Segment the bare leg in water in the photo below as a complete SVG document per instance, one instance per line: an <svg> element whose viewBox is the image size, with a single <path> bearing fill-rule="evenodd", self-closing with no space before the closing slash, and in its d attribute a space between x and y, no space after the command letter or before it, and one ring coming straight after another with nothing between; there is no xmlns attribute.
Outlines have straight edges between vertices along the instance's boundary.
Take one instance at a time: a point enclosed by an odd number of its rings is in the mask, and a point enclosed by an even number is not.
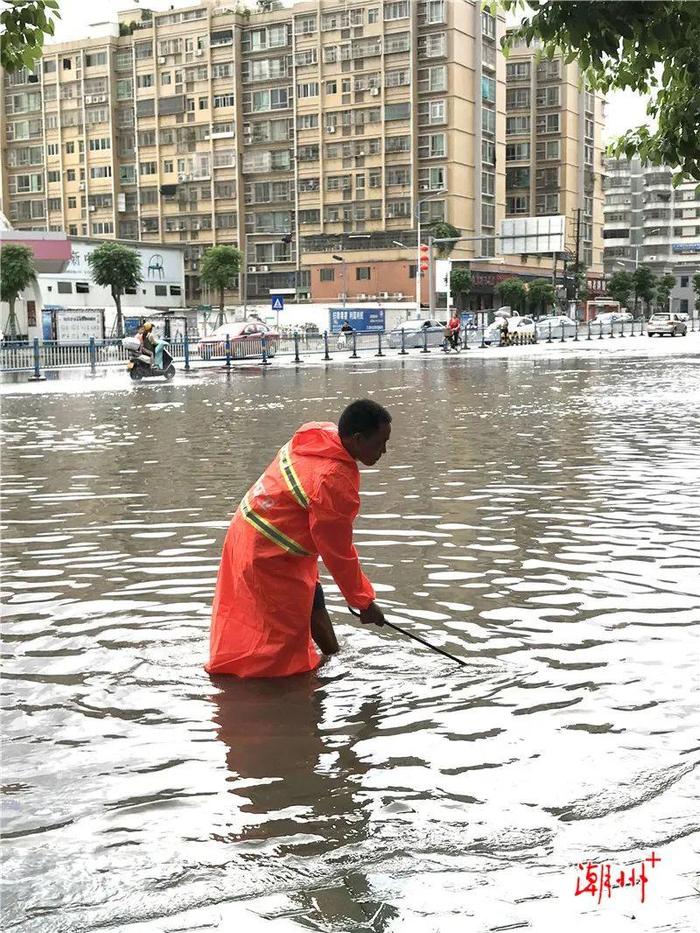
<svg viewBox="0 0 700 933"><path fill-rule="evenodd" d="M324 595L321 585L317 582L313 603L311 617L311 634L314 641L323 654L330 655L339 652L339 646L330 617L326 609Z"/></svg>

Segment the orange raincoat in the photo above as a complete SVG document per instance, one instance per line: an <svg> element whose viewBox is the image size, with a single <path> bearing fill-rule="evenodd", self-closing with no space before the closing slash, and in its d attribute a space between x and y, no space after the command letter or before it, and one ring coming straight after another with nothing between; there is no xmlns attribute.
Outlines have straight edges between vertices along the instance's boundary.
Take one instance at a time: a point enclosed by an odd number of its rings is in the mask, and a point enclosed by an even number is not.
<svg viewBox="0 0 700 933"><path fill-rule="evenodd" d="M266 677L287 676L315 669L321 660L310 636L310 621L320 555L349 605L363 610L374 600L374 589L362 571L352 539L353 522L359 510L359 471L355 461L341 444L336 425L329 423L310 423L301 427L244 497L227 532L213 602L209 661L205 669L212 674L232 674L242 677Z"/></svg>

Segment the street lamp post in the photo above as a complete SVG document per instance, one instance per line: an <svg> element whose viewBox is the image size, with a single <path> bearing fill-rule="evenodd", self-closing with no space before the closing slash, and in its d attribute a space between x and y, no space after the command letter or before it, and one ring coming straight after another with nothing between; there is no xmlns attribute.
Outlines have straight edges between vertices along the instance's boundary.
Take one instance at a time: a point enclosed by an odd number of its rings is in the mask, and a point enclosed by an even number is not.
<svg viewBox="0 0 700 933"><path fill-rule="evenodd" d="M437 197L444 195L445 189L440 189L425 197L416 201L415 215L417 232L416 293L416 306L417 314L420 318L421 308L421 286L422 282L421 265L421 209L423 204ZM432 266L432 249L429 255L429 265Z"/></svg>
<svg viewBox="0 0 700 933"><path fill-rule="evenodd" d="M332 257L333 259L342 263L343 292L342 305L344 310L346 306L347 293L346 272L346 262L344 256L333 254Z"/></svg>

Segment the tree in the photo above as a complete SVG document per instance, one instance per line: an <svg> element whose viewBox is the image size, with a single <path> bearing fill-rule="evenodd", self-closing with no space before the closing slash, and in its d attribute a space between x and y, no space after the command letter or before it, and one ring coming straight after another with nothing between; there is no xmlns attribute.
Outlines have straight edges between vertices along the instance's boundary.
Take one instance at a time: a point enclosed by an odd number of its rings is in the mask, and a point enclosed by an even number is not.
<svg viewBox="0 0 700 933"><path fill-rule="evenodd" d="M200 278L202 282L219 293L219 308L218 327L224 323L224 294L227 289L233 289L234 281L240 270L242 257L239 250L229 245L220 245L209 248L204 252L200 266Z"/></svg>
<svg viewBox="0 0 700 933"><path fill-rule="evenodd" d="M8 72L15 72L24 67L31 70L42 53L45 36L53 36L55 25L52 17L61 18L58 9L58 0L11 0L0 15L0 25L2 29L0 40L0 65Z"/></svg>
<svg viewBox="0 0 700 933"><path fill-rule="evenodd" d="M506 50L518 40L529 42L541 39L545 58L563 52L567 63L577 59L589 86L602 92L627 89L651 95L646 114L657 124L655 129L644 126L629 131L613 143L611 150L615 155L630 158L635 154L654 165L679 166L676 184L684 173L700 181L700 148L698 144L700 118L700 3L680 0L655 0L648 2L599 0L591 2L550 2L544 0L496 0L495 4L509 12L521 11L520 27L502 42Z"/></svg>
<svg viewBox="0 0 700 933"><path fill-rule="evenodd" d="M127 289L134 289L142 281L140 257L135 250L113 242L105 242L91 252L88 257L88 262L90 266L95 283L104 287L109 287L117 310L116 328L118 337L123 337L123 321L121 303L121 297Z"/></svg>
<svg viewBox="0 0 700 933"><path fill-rule="evenodd" d="M12 338L16 338L18 334L18 329L15 311L15 302L20 293L34 281L36 275L32 251L27 247L14 244L5 244L0 250L0 300L9 304L9 313L6 328L8 335Z"/></svg>
<svg viewBox="0 0 700 933"><path fill-rule="evenodd" d="M696 300L695 304L696 310L700 310L700 272L693 274L693 286L696 296Z"/></svg>
<svg viewBox="0 0 700 933"><path fill-rule="evenodd" d="M546 315L548 308L554 305L556 297L554 285L549 281L545 279L535 279L529 283L527 290L527 300L530 312L533 314L538 314L543 310Z"/></svg>
<svg viewBox="0 0 700 933"><path fill-rule="evenodd" d="M520 278L512 277L501 282L496 286L496 290L503 302L514 310L520 311L526 302L527 294L527 290L523 282Z"/></svg>
<svg viewBox="0 0 700 933"><path fill-rule="evenodd" d="M646 304L648 312L649 306L654 297L657 282L657 278L649 266L640 265L635 270L632 276L633 280L635 300L634 307L636 316L639 301L640 297Z"/></svg>
<svg viewBox="0 0 700 933"><path fill-rule="evenodd" d="M461 231L446 221L439 221L430 225L431 232L434 239L459 238L461 235ZM436 253L439 258L445 258L449 256L457 243L453 242L451 243L439 243L436 247Z"/></svg>
<svg viewBox="0 0 700 933"><path fill-rule="evenodd" d="M621 307L628 307L634 287L633 275L629 272L625 270L620 270L613 273L608 282L607 287L607 293L614 299L620 302Z"/></svg>
<svg viewBox="0 0 700 933"><path fill-rule="evenodd" d="M675 275L667 273L657 279L656 288L656 299L659 306L662 310L667 310L671 292L675 286Z"/></svg>
<svg viewBox="0 0 700 933"><path fill-rule="evenodd" d="M465 301L466 297L472 288L473 282L471 272L465 268L452 268L450 274L450 291L457 305L460 309L464 309L466 303Z"/></svg>

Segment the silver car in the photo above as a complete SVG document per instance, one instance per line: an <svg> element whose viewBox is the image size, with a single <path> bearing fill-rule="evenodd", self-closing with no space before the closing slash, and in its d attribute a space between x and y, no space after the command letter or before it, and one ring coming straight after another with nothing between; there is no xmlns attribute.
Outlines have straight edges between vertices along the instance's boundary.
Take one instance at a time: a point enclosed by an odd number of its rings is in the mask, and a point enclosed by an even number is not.
<svg viewBox="0 0 700 933"><path fill-rule="evenodd" d="M388 346L393 349L400 349L403 345L406 349L423 348L425 344L425 334L427 334L427 347L441 347L445 334L445 325L435 320L406 320L391 330L388 336ZM404 336L402 345L402 331Z"/></svg>
<svg viewBox="0 0 700 933"><path fill-rule="evenodd" d="M668 335L672 336L681 335L686 335L687 331L687 323L683 321L677 313L661 312L655 312L648 321L647 326L647 332L650 337L656 334L659 336Z"/></svg>
<svg viewBox="0 0 700 933"><path fill-rule="evenodd" d="M547 341L551 335L552 340L556 339L561 340L563 331L564 338L572 338L576 335L577 327L576 321L565 315L555 315L539 319L536 324L537 336L539 341Z"/></svg>

